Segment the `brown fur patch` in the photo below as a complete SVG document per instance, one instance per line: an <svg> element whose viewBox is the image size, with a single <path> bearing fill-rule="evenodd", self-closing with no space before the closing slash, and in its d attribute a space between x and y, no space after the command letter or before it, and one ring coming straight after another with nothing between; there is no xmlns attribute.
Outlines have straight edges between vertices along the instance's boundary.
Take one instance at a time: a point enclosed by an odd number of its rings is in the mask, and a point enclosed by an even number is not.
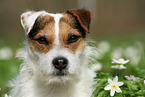
<svg viewBox="0 0 145 97"><path fill-rule="evenodd" d="M82 38L81 33L78 32L78 29L76 29L72 26L76 26L74 25L75 23L75 21L71 18L67 15L69 14L63 13L63 15L62 20L63 18L62 22L60 19L60 23L59 27L60 25L59 35L59 39L62 47L67 48L73 51L74 55L75 54L77 50L83 50L85 46L85 38ZM67 43L67 39L68 40L70 35L74 35L81 36L76 42L69 44Z"/></svg>
<svg viewBox="0 0 145 97"><path fill-rule="evenodd" d="M39 20L39 26L42 28L37 31L39 32L32 32L37 34L35 35L34 36L34 37L30 39L29 37L29 44L32 51L39 51L43 53L44 54L46 54L53 46L55 37L54 32L55 31L54 28L54 20L48 23L47 21L51 18L54 18L52 16L46 15L45 18L44 16L42 21L41 19L41 23ZM45 37L48 42L48 45L43 44L39 43L36 39L37 39L41 37ZM36 22L38 22L37 20Z"/></svg>
<svg viewBox="0 0 145 97"><path fill-rule="evenodd" d="M43 17L40 17L37 19L35 24L34 27L33 31L30 32L32 37L29 38L29 42L31 50L34 51L39 51L43 53L44 54L46 54L49 50L53 48L54 44L55 36L55 22L53 17L48 15L47 15ZM59 26L59 39L60 43L59 45L60 47L70 49L75 55L76 51L82 51L84 48L86 44L85 38L81 32L80 32L81 30L79 29L82 29L77 27L81 27L77 25L77 22L75 18L71 15L65 12L66 13L62 13L63 17L60 19ZM48 45L43 44L39 43L36 39L40 38L41 37L45 37L48 42ZM79 36L78 40L74 42L70 43L68 43L68 39L73 35ZM54 20L51 20L52 19ZM36 31L38 32L35 32Z"/></svg>
<svg viewBox="0 0 145 97"><path fill-rule="evenodd" d="M71 10L65 11L69 14L70 14L75 17L78 22L79 22L81 26L85 31L89 33L89 28L92 21L92 15L90 11L83 9L80 9L76 10Z"/></svg>

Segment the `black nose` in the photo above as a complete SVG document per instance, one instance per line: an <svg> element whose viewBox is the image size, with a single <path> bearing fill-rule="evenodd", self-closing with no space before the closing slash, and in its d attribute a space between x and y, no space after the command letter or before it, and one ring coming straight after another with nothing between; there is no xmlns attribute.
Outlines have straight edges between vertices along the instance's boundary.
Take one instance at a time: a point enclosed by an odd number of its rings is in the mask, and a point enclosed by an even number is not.
<svg viewBox="0 0 145 97"><path fill-rule="evenodd" d="M55 58L52 62L55 68L60 70L65 69L68 64L68 60L66 58L62 57L59 57Z"/></svg>

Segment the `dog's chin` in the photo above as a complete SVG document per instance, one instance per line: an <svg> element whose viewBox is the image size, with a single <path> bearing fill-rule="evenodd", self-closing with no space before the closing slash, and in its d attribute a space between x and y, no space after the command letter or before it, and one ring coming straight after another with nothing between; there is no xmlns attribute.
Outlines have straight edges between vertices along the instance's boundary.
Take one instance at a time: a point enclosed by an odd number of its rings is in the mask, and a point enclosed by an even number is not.
<svg viewBox="0 0 145 97"><path fill-rule="evenodd" d="M45 85L54 84L63 84L70 83L75 81L75 82L79 80L79 78L77 74L70 74L69 72L63 71L59 71L55 72L51 74L43 75L43 78L42 75L39 75L39 77L38 75L39 81L43 81L43 83L47 84Z"/></svg>

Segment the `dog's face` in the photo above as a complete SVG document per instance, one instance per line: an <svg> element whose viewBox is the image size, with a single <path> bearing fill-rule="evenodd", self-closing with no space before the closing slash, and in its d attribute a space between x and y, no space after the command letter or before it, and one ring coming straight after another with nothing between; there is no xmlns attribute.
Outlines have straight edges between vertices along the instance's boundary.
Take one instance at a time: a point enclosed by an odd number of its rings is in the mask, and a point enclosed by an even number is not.
<svg viewBox="0 0 145 97"><path fill-rule="evenodd" d="M30 52L34 58L32 58L34 62L35 63L33 67L32 67L35 73L37 73L42 76L50 76L55 78L59 76L59 78L63 78L65 76L70 76L79 75L79 73L81 69L81 55L85 47L86 43L85 39L86 35L89 31L89 27L92 19L92 16L90 12L86 10L80 9L82 10L69 10L63 13L59 14L51 14L44 11L34 12L33 11L24 13L22 14L21 19L22 26L24 27L28 41Z"/></svg>

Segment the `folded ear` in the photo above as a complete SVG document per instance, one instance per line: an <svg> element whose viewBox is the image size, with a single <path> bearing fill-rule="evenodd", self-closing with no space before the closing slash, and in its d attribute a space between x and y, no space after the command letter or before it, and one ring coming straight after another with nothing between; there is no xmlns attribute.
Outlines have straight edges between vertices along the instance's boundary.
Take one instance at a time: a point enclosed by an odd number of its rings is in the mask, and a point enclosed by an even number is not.
<svg viewBox="0 0 145 97"><path fill-rule="evenodd" d="M82 27L85 31L89 33L89 28L92 21L92 15L90 11L83 9L79 9L77 10L71 10L65 11L68 13L75 17L75 18L77 21L78 22L79 22Z"/></svg>
<svg viewBox="0 0 145 97"><path fill-rule="evenodd" d="M41 15L45 14L47 12L43 11L36 12L34 11L30 11L23 13L21 16L21 23L24 29L25 29L26 35L29 33L32 28L34 24L36 19Z"/></svg>

